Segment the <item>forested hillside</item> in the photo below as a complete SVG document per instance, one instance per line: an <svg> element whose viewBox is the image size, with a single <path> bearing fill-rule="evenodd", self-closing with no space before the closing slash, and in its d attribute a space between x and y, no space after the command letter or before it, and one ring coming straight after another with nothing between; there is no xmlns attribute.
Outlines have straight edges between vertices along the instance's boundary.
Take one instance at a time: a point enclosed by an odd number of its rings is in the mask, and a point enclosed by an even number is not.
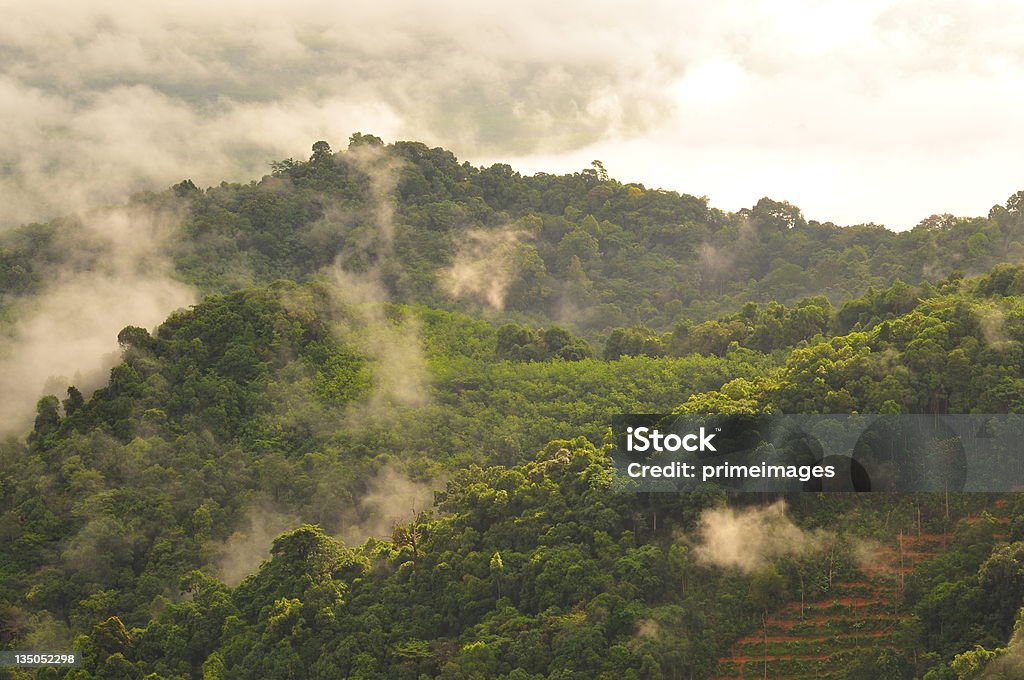
<svg viewBox="0 0 1024 680"><path fill-rule="evenodd" d="M738 214L715 210L706 200L612 180L601 164L571 176L520 176L507 166L475 168L444 150L356 134L343 154L317 142L308 161L283 160L260 182L199 189L190 180L107 211L161 217L159 231L125 230L122 239L155 239L174 279L202 298L151 329L130 325L117 334L120 356L99 390L70 386L38 400L32 431L0 441L0 648L81 651L85 662L76 670L38 670L38 678L712 678L737 641L767 630L772 615L846 592L892 555L880 547L903 533L943 535L943 543L885 597L893 622L882 647L869 634L846 646L830 677L954 679L1015 676L1014 625L1024 601L1024 507L1015 495L796 494L791 497L621 493L611 490L610 419L618 413L1016 413L1024 401L1024 191L983 218L931 217L909 232L806 221L795 206L767 199ZM0 235L0 319L14 326L60 273L102 270L112 251L89 226L91 215L26 226ZM873 632L872 614L851 612L841 625ZM0 677L36 677L26 670L0 669ZM787 677L808 677L798 662Z"/></svg>
<svg viewBox="0 0 1024 680"><path fill-rule="evenodd" d="M327 142L317 142L309 160L274 162L272 174L246 185L224 184L201 191L188 179L162 195L138 195L136 205L175 212L176 224L166 246L181 277L207 294L279 279L308 281L334 262L350 273L375 276L393 301L475 311L493 307L531 320L569 324L587 333L640 324L664 332L682 320L701 321L735 311L748 301L790 303L823 294L834 304L900 280L910 284L939 281L957 272L970 276L985 273L998 262L1024 260L1024 191L977 219L934 214L909 231L896 233L877 225L840 226L806 220L796 206L765 198L749 209L729 214L708 205L707 199L611 180L601 163L573 175L521 175L505 164L481 169L459 161L451 152L408 141L385 146L377 137L355 133L346 152L332 153ZM82 268L96 266L103 253L72 219L5 232L0 240L0 288L8 298L37 290L55 265Z"/></svg>

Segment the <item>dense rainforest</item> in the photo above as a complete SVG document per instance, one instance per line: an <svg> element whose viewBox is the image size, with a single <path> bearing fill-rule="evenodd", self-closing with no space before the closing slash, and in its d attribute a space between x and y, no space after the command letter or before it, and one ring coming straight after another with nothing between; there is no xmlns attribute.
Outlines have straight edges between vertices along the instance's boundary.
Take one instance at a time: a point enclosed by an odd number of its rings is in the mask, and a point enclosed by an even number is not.
<svg viewBox="0 0 1024 680"><path fill-rule="evenodd" d="M1024 502L1011 494L796 494L783 498L723 493L630 494L613 491L608 424L618 413L1017 413L1024 398L1024 191L979 219L934 215L908 232L807 221L795 206L766 198L735 214L710 208L706 199L611 180L601 162L577 174L521 176L506 165L476 168L444 150L356 133L343 153L318 141L308 161L282 160L260 181L199 189L190 180L119 206L0 233L0 322L13 325L60 272L87 272L107 267L111 248L88 224L117 211L139 228L120 237L153 240L170 276L202 297L152 329L129 325L116 336L120 356L100 388L40 395L30 432L0 441L0 649L79 650L84 661L77 669L0 669L0 677L137 678L715 678L738 639L762 630L764 652L792 641L768 636L771 617L791 604L821 600L889 559L879 546L899 534L942 535L943 546L902 571L885 612L852 611L840 665L828 677L944 680L1015 676L1024 624ZM821 677L815 657L781 650L778 677ZM816 644L829 657L832 637Z"/></svg>

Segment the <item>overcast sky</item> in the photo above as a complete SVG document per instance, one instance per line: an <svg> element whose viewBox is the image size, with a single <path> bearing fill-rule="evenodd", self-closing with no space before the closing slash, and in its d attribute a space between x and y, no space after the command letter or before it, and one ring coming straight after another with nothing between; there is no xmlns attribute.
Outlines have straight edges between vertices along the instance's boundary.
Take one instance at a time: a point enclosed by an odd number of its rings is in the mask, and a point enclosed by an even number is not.
<svg viewBox="0 0 1024 680"><path fill-rule="evenodd" d="M981 216L1024 185L1024 4L1013 2L718 0L628 3L593 0L546 3L395 2L347 3L334 0L218 0L126 3L109 0L0 0L0 223L18 223L122 198L140 188L160 188L189 176L201 185L258 178L273 159L308 156L310 144L321 138L342 149L353 130L441 145L473 163L509 162L521 171L573 172L600 158L615 178L707 196L713 206L735 211L765 195L796 203L810 219L842 223L875 222L905 230L934 212Z"/></svg>

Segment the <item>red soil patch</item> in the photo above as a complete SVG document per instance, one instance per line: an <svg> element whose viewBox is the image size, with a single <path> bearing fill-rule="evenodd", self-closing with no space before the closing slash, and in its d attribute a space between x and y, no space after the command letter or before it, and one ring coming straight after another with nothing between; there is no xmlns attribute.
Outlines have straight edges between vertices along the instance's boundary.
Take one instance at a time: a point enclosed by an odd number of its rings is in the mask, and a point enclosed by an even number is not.
<svg viewBox="0 0 1024 680"><path fill-rule="evenodd" d="M850 597L846 598L836 598L830 601L831 603L856 608L866 607L879 604L885 604L883 600L855 597Z"/></svg>
<svg viewBox="0 0 1024 680"><path fill-rule="evenodd" d="M876 630L874 631L858 631L842 633L831 635L818 634L810 635L770 635L766 638L768 643L816 642L821 642L833 639L839 640L869 637L878 638L890 634L891 630ZM765 639L762 635L752 634L736 642L736 646L764 643ZM769 659L774 658L769 654Z"/></svg>
<svg viewBox="0 0 1024 680"><path fill-rule="evenodd" d="M775 626L779 628L788 629L800 624L807 624L817 626L823 625L838 620L836 616L817 615L815 616L809 616L803 619L787 619L769 620L769 626ZM881 620L897 622L903 618L898 615L890 612L878 613L872 617L875 620Z"/></svg>
<svg viewBox="0 0 1024 680"><path fill-rule="evenodd" d="M907 615L893 610L901 581L900 575L912 572L915 566L948 544L951 535L922 533L893 537L891 544L880 547L871 563L861 568L867 579L834 584L832 592L822 599L808 602L802 607L799 601L790 601L767 620L769 633L767 640L769 644L820 643L835 641L837 649L829 653L798 653L768 654L767 662L799 660L827 662L837 652L847 649L853 644L864 645L868 639L878 641L870 646L896 649L890 638L897 626ZM765 643L763 629L737 640L733 648L734 655L719 658L720 665L734 664L730 670L722 668L715 677L721 680L743 676L746 664L762 665L766 659L764 654L751 654L756 645ZM825 633L819 628L832 624L850 623L867 615L867 608L875 608L869 619L874 625L872 630L849 630L832 634ZM811 627L805 633L793 634L790 630L798 625ZM825 612L821 611L838 605L849 609L844 611ZM805 607L813 611L810 615L800 616ZM826 673L836 670L822 668Z"/></svg>
<svg viewBox="0 0 1024 680"><path fill-rule="evenodd" d="M779 660L826 660L831 658L832 654L824 654L820 655L782 655L776 656L768 655L768 662ZM764 663L764 655L759 656L738 656L727 659L723 662L730 662L744 664L752 662L759 663Z"/></svg>

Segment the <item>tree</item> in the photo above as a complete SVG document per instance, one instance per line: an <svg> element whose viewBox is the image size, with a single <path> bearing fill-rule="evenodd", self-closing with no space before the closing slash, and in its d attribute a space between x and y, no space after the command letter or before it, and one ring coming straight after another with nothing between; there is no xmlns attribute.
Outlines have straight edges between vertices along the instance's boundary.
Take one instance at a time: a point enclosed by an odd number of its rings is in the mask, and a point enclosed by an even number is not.
<svg viewBox="0 0 1024 680"><path fill-rule="evenodd" d="M117 340L122 349L151 350L154 346L155 342L148 331L140 327L129 325L124 328L118 333Z"/></svg>
<svg viewBox="0 0 1024 680"><path fill-rule="evenodd" d="M82 408L85 402L81 392L76 386L68 386L67 391L68 397L62 403L64 410L66 416L71 416Z"/></svg>
<svg viewBox="0 0 1024 680"><path fill-rule="evenodd" d="M490 561L490 572L494 575L497 591L497 598L501 600L501 587L502 575L504 571L504 564L500 554L500 552L495 552Z"/></svg>
<svg viewBox="0 0 1024 680"><path fill-rule="evenodd" d="M331 157L332 153L330 145L325 141L320 140L312 145L312 154L310 158L310 163L319 163Z"/></svg>
<svg viewBox="0 0 1024 680"><path fill-rule="evenodd" d="M370 134L365 134L358 132L354 132L349 139L349 149L365 145L378 147L382 147L384 144L380 137Z"/></svg>
<svg viewBox="0 0 1024 680"><path fill-rule="evenodd" d="M765 235L782 232L798 227L805 227L806 223L799 208L785 201L775 201L766 197L762 197L749 212L749 216L756 230L760 233Z"/></svg>
<svg viewBox="0 0 1024 680"><path fill-rule="evenodd" d="M56 432L60 424L59 407L60 403L56 396L48 395L38 400L36 410L37 414L35 419L33 431L30 435L28 440L31 445L44 446L47 438Z"/></svg>
<svg viewBox="0 0 1024 680"><path fill-rule="evenodd" d="M764 641L764 677L768 678L768 643L767 626L769 610L785 597L786 587L785 581L774 565L770 565L752 575L749 593L750 600L761 612L761 616Z"/></svg>
<svg viewBox="0 0 1024 680"><path fill-rule="evenodd" d="M978 579L986 594L989 604L988 609L996 614L996 617L1007 629L1012 622L1012 618L1024 603L1024 542L1018 541L995 549L989 557L981 566L978 572Z"/></svg>

